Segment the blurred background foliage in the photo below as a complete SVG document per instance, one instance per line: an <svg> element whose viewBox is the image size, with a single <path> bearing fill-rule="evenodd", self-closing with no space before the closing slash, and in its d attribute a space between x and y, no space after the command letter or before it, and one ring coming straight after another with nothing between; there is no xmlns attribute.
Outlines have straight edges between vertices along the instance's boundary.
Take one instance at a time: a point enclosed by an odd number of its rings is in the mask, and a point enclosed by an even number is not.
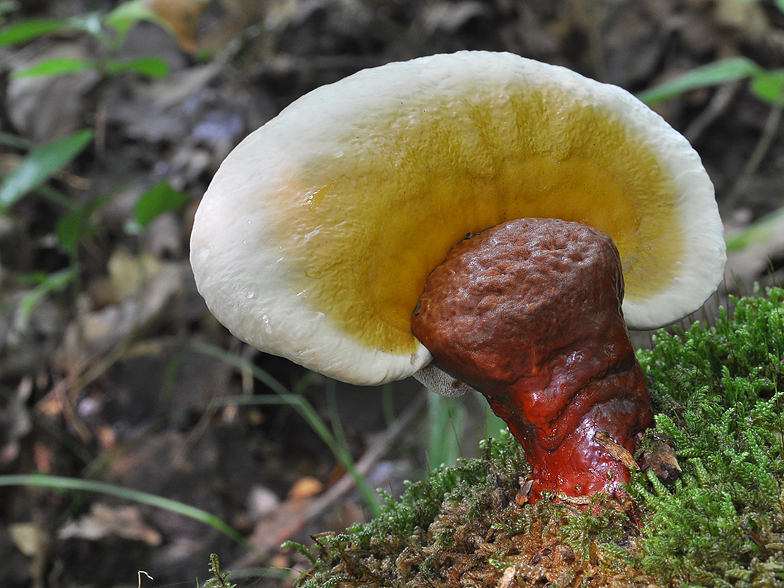
<svg viewBox="0 0 784 588"><path fill-rule="evenodd" d="M500 425L478 398L447 399L424 393L414 381L375 390L332 382L240 344L211 318L194 288L186 257L192 215L216 167L239 140L305 92L365 68L422 55L466 49L502 50L565 66L638 94L694 143L714 181L732 253L725 287L703 316L712 317L728 293L749 293L752 283L774 284L784 268L784 155L780 125L784 99L784 21L781 1L703 0L341 0L7 0L0 3L0 479L8 483L0 488L0 582L5 586L133 585L141 567L162 582L185 581L204 568L208 553L221 549L224 564L250 565L258 560L225 529L241 533L267 565L286 569L303 565L303 557L279 544L321 529L340 529L377 511L377 486L399 495L404 478L421 479L440 465L476 454L480 438L499 435ZM106 497L110 488L139 493L131 504ZM277 573L262 584L287 585L291 575Z"/></svg>

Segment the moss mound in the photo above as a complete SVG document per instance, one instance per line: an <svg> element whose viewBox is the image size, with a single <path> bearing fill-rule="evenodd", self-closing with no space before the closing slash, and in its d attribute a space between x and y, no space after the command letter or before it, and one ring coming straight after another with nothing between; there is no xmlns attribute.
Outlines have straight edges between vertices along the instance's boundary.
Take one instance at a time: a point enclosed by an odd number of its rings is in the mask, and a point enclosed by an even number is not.
<svg viewBox="0 0 784 588"><path fill-rule="evenodd" d="M784 391L784 289L775 288L760 296L736 300L732 317L722 309L713 328L696 324L686 331L656 333L654 350L639 352L657 412L655 429L647 434L651 440L665 439L675 447L682 475L674 481L662 481L651 472L635 474L628 488L631 500L622 505L596 496L588 506L544 499L533 506L526 502L524 483L529 469L518 443L510 436L485 443L483 458L436 471L427 482L412 483L399 501L387 496L382 515L368 524L355 526L344 533L318 536L312 552L313 569L298 582L302 587L353 586L500 586L722 586L753 587L784 586L784 426L782 402Z"/></svg>

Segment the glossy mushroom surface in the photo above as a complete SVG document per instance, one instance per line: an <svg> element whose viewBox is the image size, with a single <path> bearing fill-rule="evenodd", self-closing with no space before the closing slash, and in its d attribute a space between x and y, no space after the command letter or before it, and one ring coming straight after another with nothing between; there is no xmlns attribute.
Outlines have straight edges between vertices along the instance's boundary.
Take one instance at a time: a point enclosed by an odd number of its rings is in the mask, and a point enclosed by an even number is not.
<svg viewBox="0 0 784 588"><path fill-rule="evenodd" d="M651 328L670 323L699 308L723 277L725 247L712 184L690 144L655 113L623 89L589 80L569 70L508 54L476 51L432 56L365 70L305 95L244 140L222 163L196 213L191 240L191 260L198 289L216 318L242 340L263 351L282 356L322 374L355 384L378 384L435 371L428 385L441 394L463 391L430 367L430 353L412 333L409 320L430 273L463 237L517 218L548 217L584 223L610 234L620 253L626 286L623 312L631 328Z"/></svg>
<svg viewBox="0 0 784 588"><path fill-rule="evenodd" d="M629 469L597 439L597 434L632 452L636 451L635 437L654 422L644 378L628 336L622 313L624 287L620 257L610 236L584 224L553 219L525 219L504 223L463 240L450 251L445 261L431 273L412 319L412 331L432 354L435 366L480 391L521 442L533 467L533 498L548 490L574 496L604 491L614 494L629 477Z"/></svg>

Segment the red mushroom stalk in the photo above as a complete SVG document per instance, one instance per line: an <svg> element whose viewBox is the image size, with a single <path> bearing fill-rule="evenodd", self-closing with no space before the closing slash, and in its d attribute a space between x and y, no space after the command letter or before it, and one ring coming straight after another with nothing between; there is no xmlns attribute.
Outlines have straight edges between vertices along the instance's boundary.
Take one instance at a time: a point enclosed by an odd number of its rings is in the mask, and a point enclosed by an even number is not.
<svg viewBox="0 0 784 588"><path fill-rule="evenodd" d="M628 467L596 437L609 439L632 453L638 448L634 438L654 422L644 377L628 335L621 308L624 288L619 254L609 235L586 225L558 220L529 218L508 222L465 239L451 250L446 260L431 273L412 319L413 334L429 349L438 367L480 391L524 448L533 469L532 498L537 499L544 490L575 496L603 491L615 495L630 478Z"/></svg>

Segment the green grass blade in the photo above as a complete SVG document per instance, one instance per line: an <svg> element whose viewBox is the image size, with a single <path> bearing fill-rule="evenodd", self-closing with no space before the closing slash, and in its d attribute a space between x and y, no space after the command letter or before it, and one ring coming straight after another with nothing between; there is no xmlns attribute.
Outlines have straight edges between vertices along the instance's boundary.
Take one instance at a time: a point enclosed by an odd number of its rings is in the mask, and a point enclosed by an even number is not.
<svg viewBox="0 0 784 588"><path fill-rule="evenodd" d="M25 486L45 488L55 490L92 492L114 496L134 502L170 511L206 524L227 536L250 551L256 550L249 542L236 531L217 517L204 510L174 500L148 493L100 481L79 479L41 474L32 474L28 475L12 475L0 476L0 486Z"/></svg>
<svg viewBox="0 0 784 588"><path fill-rule="evenodd" d="M111 75L126 71L132 71L144 76L152 78L165 78L168 74L168 63L163 59L158 57L150 56L148 57L142 57L126 61L122 61L110 60L106 65L106 71Z"/></svg>
<svg viewBox="0 0 784 588"><path fill-rule="evenodd" d="M31 150L23 160L4 180L0 186L0 214L26 194L37 187L70 162L85 149L92 140L93 136L92 130L86 129L69 136L49 142Z"/></svg>
<svg viewBox="0 0 784 588"><path fill-rule="evenodd" d="M380 509L377 493L370 488L365 480L357 471L353 459L345 447L340 444L313 407L304 397L290 393L280 382L253 364L211 344L197 343L191 347L196 351L222 360L242 370L249 371L258 380L268 387L296 410L329 448L341 464L351 476L357 488L362 495L373 516L378 516Z"/></svg>
<svg viewBox="0 0 784 588"><path fill-rule="evenodd" d="M17 79L29 77L37 77L54 76L75 73L88 69L97 69L98 65L95 61L91 60L76 58L52 58L40 62L26 69L14 72L10 77L13 79Z"/></svg>
<svg viewBox="0 0 784 588"><path fill-rule="evenodd" d="M49 33L70 27L69 23L64 21L43 19L29 19L6 27L0 31L0 46L6 46L21 43L35 39Z"/></svg>
<svg viewBox="0 0 784 588"><path fill-rule="evenodd" d="M428 394L428 425L427 430L428 464L431 472L443 465L450 466L455 464L461 453L460 444L460 439L467 416L465 407L461 404L459 399L433 394Z"/></svg>
<svg viewBox="0 0 784 588"><path fill-rule="evenodd" d="M726 236L725 240L729 251L738 251L750 246L770 240L784 232L784 207L765 216L742 229L731 233Z"/></svg>
<svg viewBox="0 0 784 588"><path fill-rule="evenodd" d="M661 102L687 91L725 83L757 75L765 70L748 58L738 57L723 59L697 68L687 73L661 85L642 92L636 96L646 104L651 105Z"/></svg>
<svg viewBox="0 0 784 588"><path fill-rule="evenodd" d="M29 293L23 298L19 304L19 316L17 320L16 328L22 333L26 332L30 319L35 308L47 295L53 292L61 291L77 277L77 269L72 267L67 268L50 274Z"/></svg>

